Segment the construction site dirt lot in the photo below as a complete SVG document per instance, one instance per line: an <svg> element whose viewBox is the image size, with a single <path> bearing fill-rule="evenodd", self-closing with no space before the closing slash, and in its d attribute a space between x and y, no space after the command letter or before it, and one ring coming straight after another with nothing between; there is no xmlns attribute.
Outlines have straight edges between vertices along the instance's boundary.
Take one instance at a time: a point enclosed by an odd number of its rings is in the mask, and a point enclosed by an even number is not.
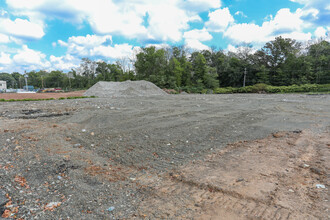
<svg viewBox="0 0 330 220"><path fill-rule="evenodd" d="M86 91L75 91L73 92L68 92L48 93L0 93L0 99L10 100L11 99L19 100L26 99L48 99L52 98L56 99L61 98L74 97L83 96L83 93Z"/></svg>
<svg viewBox="0 0 330 220"><path fill-rule="evenodd" d="M74 100L57 100L33 102L9 102L0 104L0 209L3 218L26 219L222 219L329 219L330 115L330 95L268 94L233 94L229 95L172 95L152 97L112 98L101 98Z"/></svg>

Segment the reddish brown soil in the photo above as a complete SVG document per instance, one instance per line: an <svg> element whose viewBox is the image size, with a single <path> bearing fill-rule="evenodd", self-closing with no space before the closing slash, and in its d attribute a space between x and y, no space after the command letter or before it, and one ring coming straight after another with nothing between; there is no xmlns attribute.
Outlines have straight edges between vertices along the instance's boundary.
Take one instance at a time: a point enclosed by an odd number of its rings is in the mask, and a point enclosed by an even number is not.
<svg viewBox="0 0 330 220"><path fill-rule="evenodd" d="M68 97L83 96L84 90L80 90L82 91L78 91L63 93L12 93L0 94L0 99L6 99L4 100L15 99L47 99L52 98L57 99L63 97Z"/></svg>
<svg viewBox="0 0 330 220"><path fill-rule="evenodd" d="M261 219L279 219L283 220L306 219L328 219L329 213L329 198L328 189L317 189L317 184L329 185L329 179L327 175L329 168L329 149L330 137L329 133L318 134L308 131L300 132L280 132L261 140L238 142L210 155L199 161L195 161L179 170L170 174L170 179L157 184L154 196L143 201L140 205L141 217L150 215L157 212L161 219L176 219L175 214L188 207L191 211L180 219L212 219L216 220ZM143 179L147 185L158 181L148 177Z"/></svg>

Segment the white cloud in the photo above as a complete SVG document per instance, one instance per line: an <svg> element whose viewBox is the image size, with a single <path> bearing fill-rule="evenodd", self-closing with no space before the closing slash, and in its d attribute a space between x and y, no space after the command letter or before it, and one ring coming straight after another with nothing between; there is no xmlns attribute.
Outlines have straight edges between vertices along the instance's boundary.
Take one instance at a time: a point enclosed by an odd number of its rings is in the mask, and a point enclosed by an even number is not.
<svg viewBox="0 0 330 220"><path fill-rule="evenodd" d="M239 15L245 18L246 18L248 17L244 14L245 13L241 11L237 11L235 14L235 15Z"/></svg>
<svg viewBox="0 0 330 220"><path fill-rule="evenodd" d="M188 22L190 21L190 18L186 12L178 7L173 3L168 4L167 1L162 1L159 4L157 0L157 4L150 5L148 13L149 15L148 38L161 41L169 41L176 42L182 40L182 31L189 28Z"/></svg>
<svg viewBox="0 0 330 220"><path fill-rule="evenodd" d="M71 69L79 67L80 61L81 60L77 58L68 54L67 55L59 57L58 57L51 55L50 58L51 65L52 65L50 69L56 70L60 70L67 71L71 70Z"/></svg>
<svg viewBox="0 0 330 220"><path fill-rule="evenodd" d="M221 1L219 0L185 0L187 1L183 1L182 6L187 9L199 12L206 11L213 8L220 8L221 6Z"/></svg>
<svg viewBox="0 0 330 220"><path fill-rule="evenodd" d="M316 38L325 38L327 35L327 31L326 29L322 27L318 27L315 31L314 34Z"/></svg>
<svg viewBox="0 0 330 220"><path fill-rule="evenodd" d="M212 39L213 38L211 34L205 29L199 30L197 29L193 29L195 30L191 30L184 33L184 38L187 39L195 39L201 41L208 41Z"/></svg>
<svg viewBox="0 0 330 220"><path fill-rule="evenodd" d="M229 44L227 48L227 51L230 52L238 54L240 54L239 58L246 59L246 55L255 53L257 50L256 48L252 48L247 46L234 46L231 44Z"/></svg>
<svg viewBox="0 0 330 220"><path fill-rule="evenodd" d="M10 42L10 40L8 36L4 34L1 34L0 32L0 43L6 43Z"/></svg>
<svg viewBox="0 0 330 220"><path fill-rule="evenodd" d="M189 18L189 22L203 22L202 18L198 15L194 15Z"/></svg>
<svg viewBox="0 0 330 220"><path fill-rule="evenodd" d="M301 18L303 14L299 8L295 13L291 13L289 9L280 9L274 18L270 17L270 21L265 21L261 26L251 23L235 24L231 26L225 31L224 35L236 43L251 43L262 44L268 41L272 40L277 36L289 37L298 40L302 41L311 39L311 33L304 33L303 30L306 26L306 25Z"/></svg>
<svg viewBox="0 0 330 220"><path fill-rule="evenodd" d="M297 32L291 32L293 33L288 33L280 35L284 38L289 38L294 39L298 41L306 41L311 40L312 36L312 34L308 32L309 33Z"/></svg>
<svg viewBox="0 0 330 220"><path fill-rule="evenodd" d="M210 48L206 45L205 45L198 40L194 39L187 39L185 42L185 47L190 48L196 50L209 50Z"/></svg>
<svg viewBox="0 0 330 220"><path fill-rule="evenodd" d="M117 44L113 45L112 39L111 35L100 36L96 35L88 35L84 36L73 36L68 39L68 43L60 40L57 42L62 46L68 47L67 54L74 55L79 57L100 56L105 58L114 59L118 59L124 57L130 57L135 49L132 45L126 44Z"/></svg>
<svg viewBox="0 0 330 220"><path fill-rule="evenodd" d="M85 36L74 36L69 38L68 42L72 44L83 45L87 47L92 47L98 45L99 45L108 41L110 41L111 44L112 42L112 36L110 35L101 36L95 35L89 35L89 34Z"/></svg>
<svg viewBox="0 0 330 220"><path fill-rule="evenodd" d="M50 65L50 64L46 59L46 55L40 52L41 51L37 51L30 49L29 49L27 45L23 45L16 55L14 55L13 60L16 64L23 66L26 66L35 67L31 69L44 68L51 66Z"/></svg>
<svg viewBox="0 0 330 220"><path fill-rule="evenodd" d="M8 12L3 9L0 9L0 17L3 18L8 18L9 17Z"/></svg>
<svg viewBox="0 0 330 220"><path fill-rule="evenodd" d="M69 44L61 40L58 40L57 42L60 46L67 47L68 45Z"/></svg>
<svg viewBox="0 0 330 220"><path fill-rule="evenodd" d="M228 28L228 29L224 34L224 35L232 40L236 43L244 43L261 42L265 42L270 40L268 30L266 30L260 26L259 26L255 24L241 23L243 24L236 24Z"/></svg>
<svg viewBox="0 0 330 220"><path fill-rule="evenodd" d="M84 36L73 36L68 39L68 43L60 40L57 42L62 46L68 47L68 53L70 54L74 54L82 57L83 56L89 56L94 48L102 45L103 44L110 43L111 45L112 41L112 36L110 35L101 36L93 35L88 35Z"/></svg>
<svg viewBox="0 0 330 220"><path fill-rule="evenodd" d="M19 38L28 38L39 39L43 37L44 35L43 27L36 23L30 22L29 20L23 19L18 18L13 21L8 18L0 18L0 33Z"/></svg>
<svg viewBox="0 0 330 220"><path fill-rule="evenodd" d="M156 1L152 0L128 0L124 1L112 0L65 0L7 0L8 6L13 9L14 13L18 15L28 16L30 20L38 24L43 24L46 19L54 19L54 18L81 24L87 22L97 34L106 34L117 35L144 41L168 41L177 42L182 39L182 32L189 28L188 22L202 21L198 14L200 11L207 11L214 8L218 8L222 5L220 0L160 0ZM143 25L148 17L147 25Z"/></svg>
<svg viewBox="0 0 330 220"><path fill-rule="evenodd" d="M303 18L304 22L311 24L309 25L318 26L325 26L329 25L330 15L330 4L328 0L290 0L290 1L299 3L299 4L303 5L302 10L303 13L306 14Z"/></svg>
<svg viewBox="0 0 330 220"><path fill-rule="evenodd" d="M91 53L91 56L100 56L113 59L119 59L125 57L131 57L132 53L133 55L134 48L133 46L125 43L126 44L117 44L113 46L99 46L92 49L90 53Z"/></svg>
<svg viewBox="0 0 330 220"><path fill-rule="evenodd" d="M230 12L228 8L223 8L225 9L219 9L213 12L210 12L208 16L209 16L209 21L206 22L205 25L207 29L207 30L215 32L223 32L228 26L230 24L234 22L234 19Z"/></svg>
<svg viewBox="0 0 330 220"><path fill-rule="evenodd" d="M10 54L9 54L2 52L0 54L0 64L4 65L8 65L11 64L12 60L11 62Z"/></svg>
<svg viewBox="0 0 330 220"><path fill-rule="evenodd" d="M203 44L202 41L208 41L212 39L213 38L211 34L205 29L197 30L199 29L193 29L195 30L188 31L184 33L185 42L185 46L188 48L190 48L196 50L209 50L210 48L206 45Z"/></svg>

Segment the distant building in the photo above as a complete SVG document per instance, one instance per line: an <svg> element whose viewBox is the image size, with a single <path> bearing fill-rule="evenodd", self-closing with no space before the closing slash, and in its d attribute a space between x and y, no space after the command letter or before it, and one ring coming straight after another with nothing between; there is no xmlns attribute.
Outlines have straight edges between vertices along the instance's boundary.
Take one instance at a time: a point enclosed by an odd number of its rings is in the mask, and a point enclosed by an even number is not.
<svg viewBox="0 0 330 220"><path fill-rule="evenodd" d="M0 90L6 90L7 88L7 86L6 81L0 81Z"/></svg>
<svg viewBox="0 0 330 220"><path fill-rule="evenodd" d="M27 86L29 87L23 86L23 89L27 91L33 91L34 90L34 86Z"/></svg>

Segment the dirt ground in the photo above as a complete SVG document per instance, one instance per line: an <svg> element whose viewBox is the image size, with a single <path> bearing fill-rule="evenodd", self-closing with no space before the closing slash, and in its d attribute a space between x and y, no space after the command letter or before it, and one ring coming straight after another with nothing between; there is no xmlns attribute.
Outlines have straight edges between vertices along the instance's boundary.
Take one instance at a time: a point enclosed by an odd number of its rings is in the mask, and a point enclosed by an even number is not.
<svg viewBox="0 0 330 220"><path fill-rule="evenodd" d="M75 92L57 93L0 93L0 99L4 99L6 100L13 99L17 100L17 99L21 100L22 99L47 99L52 98L57 99L63 97L68 97L83 96L83 93L86 91L73 91Z"/></svg>
<svg viewBox="0 0 330 220"><path fill-rule="evenodd" d="M0 104L0 209L3 218L41 219L230 219L329 219L329 189L330 95L296 95L236 94L232 95L169 95L164 97L102 98L75 100L60 100L33 102L13 102ZM1 208L1 199L6 201Z"/></svg>

